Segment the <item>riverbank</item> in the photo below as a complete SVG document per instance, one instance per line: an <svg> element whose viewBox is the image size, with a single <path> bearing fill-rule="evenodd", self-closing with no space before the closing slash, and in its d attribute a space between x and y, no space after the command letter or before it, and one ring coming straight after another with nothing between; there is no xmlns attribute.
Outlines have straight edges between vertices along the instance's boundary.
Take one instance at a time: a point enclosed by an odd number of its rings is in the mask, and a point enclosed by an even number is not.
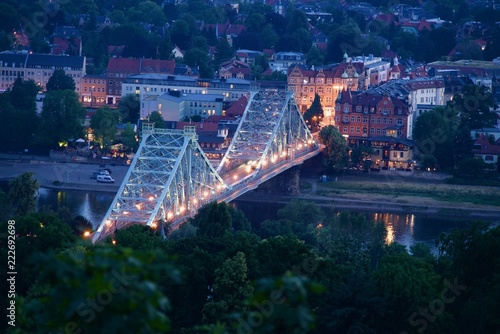
<svg viewBox="0 0 500 334"><path fill-rule="evenodd" d="M240 200L286 203L295 198L313 201L319 205L333 207L338 209L380 211L398 213L419 213L440 216L450 215L454 216L463 215L475 219L490 217L500 217L500 189L496 187L484 187L451 185L445 183L445 176L441 174L418 175L413 173L368 174L358 173L347 173L327 178L328 183L311 178L311 174L306 171L301 175L301 189L299 194L293 195L264 194L257 189L242 196ZM22 163L0 162L0 180L10 180L27 171L34 172L40 187L48 189L104 192L116 194L128 170L128 166L105 166L112 171L112 176L115 180L115 184L102 184L89 177L99 167L95 165L72 163Z"/></svg>

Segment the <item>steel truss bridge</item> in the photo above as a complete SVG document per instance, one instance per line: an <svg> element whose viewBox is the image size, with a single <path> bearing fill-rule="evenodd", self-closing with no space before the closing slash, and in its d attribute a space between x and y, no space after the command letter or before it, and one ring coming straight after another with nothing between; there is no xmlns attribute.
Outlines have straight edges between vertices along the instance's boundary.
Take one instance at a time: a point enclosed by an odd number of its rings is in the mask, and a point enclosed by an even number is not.
<svg viewBox="0 0 500 334"><path fill-rule="evenodd" d="M251 92L249 101L231 143L218 167L214 168L198 143L194 126L188 126L181 130L156 129L150 124L144 124L141 143L128 171L113 201L102 222L92 237L92 241L96 242L112 234L117 230L137 223L154 227L167 222L175 227L194 215L199 208L213 201L230 201L251 190L280 173L320 153L320 148L308 128L295 102L293 92L261 90Z"/></svg>

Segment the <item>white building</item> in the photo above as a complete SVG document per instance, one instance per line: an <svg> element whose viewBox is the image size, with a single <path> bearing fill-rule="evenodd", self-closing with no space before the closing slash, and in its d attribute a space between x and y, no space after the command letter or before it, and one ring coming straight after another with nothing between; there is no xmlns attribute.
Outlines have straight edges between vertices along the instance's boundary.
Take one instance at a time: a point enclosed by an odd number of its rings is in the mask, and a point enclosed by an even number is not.
<svg viewBox="0 0 500 334"><path fill-rule="evenodd" d="M273 55L273 58L269 62L270 68L274 71L279 71L285 74L287 74L288 69L293 65L306 65L306 60L304 54L299 52L278 52Z"/></svg>
<svg viewBox="0 0 500 334"><path fill-rule="evenodd" d="M140 117L144 119L148 117L152 112L156 111L160 112L165 121L179 121L186 117L190 117L198 115L203 119L213 115L223 115L223 106L224 98L217 94L196 94L182 93L179 91L171 91L158 96L152 95L145 98L141 101Z"/></svg>
<svg viewBox="0 0 500 334"><path fill-rule="evenodd" d="M86 72L85 57L81 56L50 55L46 54L31 54L24 52L19 53L15 52L6 51L0 53L0 73L1 77L0 84L0 91L4 91L12 87L15 80L20 77L26 80L33 79L43 92L46 90L46 85L48 81L53 74L55 70L61 69L65 71L65 74L71 76L75 83L75 91L79 96L81 92L81 81Z"/></svg>
<svg viewBox="0 0 500 334"><path fill-rule="evenodd" d="M345 60L346 62L361 63L363 64L364 73L363 80L360 80L359 87L358 89L362 90L366 89L372 85L377 85L384 82L388 81L389 77L389 73L391 68L390 62L382 60L382 57L375 57L371 54L367 56L363 56L349 57ZM346 55L343 56L346 58Z"/></svg>
<svg viewBox="0 0 500 334"><path fill-rule="evenodd" d="M129 77L122 82L122 97L129 94L134 94L138 96L141 102L145 98L152 95L157 96L173 91L178 91L184 94L214 94L224 98L224 101L237 101L242 95L246 95L250 90L250 81L242 79L231 78L227 79L201 79L187 76L173 75L149 74L142 74Z"/></svg>

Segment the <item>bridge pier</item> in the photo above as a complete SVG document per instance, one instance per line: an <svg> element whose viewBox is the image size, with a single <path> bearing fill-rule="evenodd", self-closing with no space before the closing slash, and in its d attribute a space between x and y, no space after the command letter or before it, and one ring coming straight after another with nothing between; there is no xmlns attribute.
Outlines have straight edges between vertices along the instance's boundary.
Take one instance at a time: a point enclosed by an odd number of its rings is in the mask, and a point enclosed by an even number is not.
<svg viewBox="0 0 500 334"><path fill-rule="evenodd" d="M300 165L294 166L269 180L261 184L256 190L256 192L261 192L271 194L275 194L298 195L300 192Z"/></svg>

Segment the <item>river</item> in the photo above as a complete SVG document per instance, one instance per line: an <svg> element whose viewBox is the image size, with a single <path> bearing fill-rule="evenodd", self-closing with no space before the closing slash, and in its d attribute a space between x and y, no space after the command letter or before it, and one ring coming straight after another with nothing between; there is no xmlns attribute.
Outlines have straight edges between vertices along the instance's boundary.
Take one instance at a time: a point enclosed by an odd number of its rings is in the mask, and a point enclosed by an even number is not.
<svg viewBox="0 0 500 334"><path fill-rule="evenodd" d="M402 213L398 214L382 212L367 212L357 211L364 214L370 219L384 223L387 230L386 242L397 242L408 247L418 242L427 243L435 252L435 242L441 233L449 231L454 228L465 228L469 221L460 217L450 218L434 217L421 214ZM62 206L69 208L73 215L81 215L87 218L96 226L101 222L115 196L111 193L70 190L62 191L40 188L37 200L37 209L48 207L55 211ZM241 210L254 226L258 226L262 220L276 218L277 210L285 205L266 202L255 202L236 200L230 203L236 208ZM498 220L489 222L495 225L499 224ZM339 211L331 211L326 214L334 214Z"/></svg>

